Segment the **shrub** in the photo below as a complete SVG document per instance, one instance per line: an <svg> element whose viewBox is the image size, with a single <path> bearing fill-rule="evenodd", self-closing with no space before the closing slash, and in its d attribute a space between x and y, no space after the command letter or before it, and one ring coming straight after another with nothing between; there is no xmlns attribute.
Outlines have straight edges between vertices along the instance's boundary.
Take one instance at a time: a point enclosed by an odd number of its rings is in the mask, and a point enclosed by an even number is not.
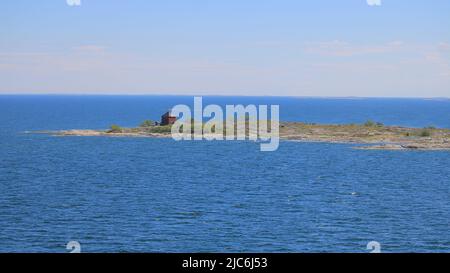
<svg viewBox="0 0 450 273"><path fill-rule="evenodd" d="M430 130L428 129L423 129L419 134L420 137L430 137L432 134Z"/></svg>
<svg viewBox="0 0 450 273"><path fill-rule="evenodd" d="M122 128L120 126L116 125L111 125L109 132L112 133L120 133L122 132Z"/></svg>
<svg viewBox="0 0 450 273"><path fill-rule="evenodd" d="M374 127L376 125L375 122L371 121L373 120L369 120L365 122L364 125L364 126L369 127Z"/></svg>
<svg viewBox="0 0 450 273"><path fill-rule="evenodd" d="M151 127L155 125L155 122L151 120L145 120L145 121L141 123L140 127Z"/></svg>
<svg viewBox="0 0 450 273"><path fill-rule="evenodd" d="M171 131L171 125L167 125L169 126L156 126L152 127L151 132L154 133L170 133Z"/></svg>
<svg viewBox="0 0 450 273"><path fill-rule="evenodd" d="M371 120L369 120L365 122L364 125L364 126L369 127L383 127L384 125L383 123L379 122L375 122Z"/></svg>

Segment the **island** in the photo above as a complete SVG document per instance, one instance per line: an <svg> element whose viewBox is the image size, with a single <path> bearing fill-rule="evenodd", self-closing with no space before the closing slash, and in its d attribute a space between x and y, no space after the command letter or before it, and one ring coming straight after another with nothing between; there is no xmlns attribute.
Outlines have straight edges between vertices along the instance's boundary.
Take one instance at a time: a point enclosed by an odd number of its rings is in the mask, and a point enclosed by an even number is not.
<svg viewBox="0 0 450 273"><path fill-rule="evenodd" d="M368 121L363 124L321 124L297 122L280 122L279 131L280 139L284 140L310 142L347 143L364 145L354 145L354 149L380 150L450 150L450 129L442 129L433 127L419 128L412 128L397 126L386 126L380 123ZM92 136L115 137L144 137L171 138L171 126L174 122L167 122L167 124L150 121L146 121L134 128L124 128L117 125L112 125L109 129L99 130L65 130L53 132L46 132L56 136Z"/></svg>

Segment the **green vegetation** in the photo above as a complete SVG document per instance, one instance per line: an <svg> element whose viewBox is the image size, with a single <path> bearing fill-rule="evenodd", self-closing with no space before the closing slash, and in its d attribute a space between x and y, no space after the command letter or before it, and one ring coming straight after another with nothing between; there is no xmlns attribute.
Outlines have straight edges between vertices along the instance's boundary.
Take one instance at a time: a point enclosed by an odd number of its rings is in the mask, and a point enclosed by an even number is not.
<svg viewBox="0 0 450 273"><path fill-rule="evenodd" d="M160 134L166 133L170 133L171 131L171 127L173 126L169 125L166 125L168 126L154 126L152 127L150 132L153 133L162 133Z"/></svg>
<svg viewBox="0 0 450 273"><path fill-rule="evenodd" d="M435 128L431 127L426 127L422 129L415 129L414 131L408 132L405 133L405 136L410 137L429 137L433 136L433 130L437 130Z"/></svg>
<svg viewBox="0 0 450 273"><path fill-rule="evenodd" d="M380 123L369 121L364 124L315 124L300 122L280 122L280 138L285 139L292 140L329 142L334 143L354 143L371 144L366 149L412 149L435 150L450 150L450 129L443 129L431 127L421 128L410 128L398 126L385 126ZM110 136L114 137L118 136L131 137L170 137L173 125L161 126L153 125L148 127L124 128L117 125L113 125L107 130L72 130L62 131L57 135L72 136ZM246 121L245 135L250 137L250 128L248 128L250 121ZM238 133L236 123L228 129L233 130L235 135ZM189 122L180 126L193 128ZM142 122L143 127L149 125L152 121ZM224 133L228 130L224 121L223 131ZM268 120L267 128L271 128L271 122ZM212 133L217 132L217 128L212 128ZM374 145L374 143L380 143L380 145Z"/></svg>
<svg viewBox="0 0 450 273"><path fill-rule="evenodd" d="M151 120L146 120L140 124L140 127L146 127L144 128L151 127L155 126L155 122Z"/></svg>
<svg viewBox="0 0 450 273"><path fill-rule="evenodd" d="M419 136L422 137L430 137L432 134L431 130L426 128L422 129L419 133Z"/></svg>
<svg viewBox="0 0 450 273"><path fill-rule="evenodd" d="M374 127L375 126L375 122L371 121L373 120L369 120L365 122L364 125L364 126L369 127Z"/></svg>
<svg viewBox="0 0 450 273"><path fill-rule="evenodd" d="M343 138L362 139L365 141L386 141L386 139L394 139L401 136L408 137L412 140L416 138L431 138L441 134L440 130L436 129L435 127L429 126L422 129L395 127L386 126L379 122L369 120L363 124L355 124L323 125L312 123L305 123L301 122L295 123L290 123L282 122L280 125L280 134L291 136L298 134L314 136L315 135L320 136L320 139L330 139L333 141L338 141ZM133 128L123 128L117 125L112 125L106 133L119 134L134 134L141 135L154 134L169 135L172 130L172 125L160 126L162 125L156 125L154 121L150 120L146 120L141 123L139 127ZM246 119L245 126L245 133L248 137L250 130L250 121ZM191 132L194 132L194 122L183 124L182 127L191 127ZM222 128L224 134L227 130L226 121L225 120ZM269 119L267 123L269 133L271 130L271 123ZM234 127L234 132L237 133L237 125L235 122ZM215 133L217 128L213 127L210 133ZM205 124L200 125L205 126Z"/></svg>
<svg viewBox="0 0 450 273"><path fill-rule="evenodd" d="M379 122L375 122L371 120L369 120L365 122L364 125L366 127L384 127L384 124Z"/></svg>
<svg viewBox="0 0 450 273"><path fill-rule="evenodd" d="M112 133L121 133L123 131L122 127L119 126L114 124L115 125L111 125L110 130L107 132Z"/></svg>

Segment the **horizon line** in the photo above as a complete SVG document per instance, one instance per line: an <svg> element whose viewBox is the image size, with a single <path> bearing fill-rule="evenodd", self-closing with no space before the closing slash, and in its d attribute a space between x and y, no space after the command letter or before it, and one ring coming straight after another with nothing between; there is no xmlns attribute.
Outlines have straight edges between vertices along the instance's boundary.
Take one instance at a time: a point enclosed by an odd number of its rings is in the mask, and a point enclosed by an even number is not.
<svg viewBox="0 0 450 273"><path fill-rule="evenodd" d="M305 98L328 99L414 99L437 100L441 99L450 100L450 96L448 97L444 97L440 96L436 97L400 96L391 96L393 97L385 96L319 96L285 95L246 95L232 94L228 95L216 94L172 94L152 93L154 94L146 93L0 93L0 96L131 96L175 96L194 97L198 96L205 97L257 97L290 98Z"/></svg>

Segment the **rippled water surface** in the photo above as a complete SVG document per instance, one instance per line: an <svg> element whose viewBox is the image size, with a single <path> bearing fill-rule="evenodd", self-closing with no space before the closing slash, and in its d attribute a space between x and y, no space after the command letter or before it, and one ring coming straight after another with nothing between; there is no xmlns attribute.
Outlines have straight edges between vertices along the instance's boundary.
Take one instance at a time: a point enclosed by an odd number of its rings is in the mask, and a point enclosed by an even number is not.
<svg viewBox="0 0 450 273"><path fill-rule="evenodd" d="M112 123L133 127L146 118L157 119L163 111L177 103L192 104L192 97L146 97L0 96L0 252L66 252L65 245L72 240L80 241L83 252L207 252L367 252L366 246L369 241L379 241L386 252L450 252L450 152L392 151L369 151L352 149L352 145L317 143L282 142L277 152L261 153L258 144L249 142L176 142L170 139L82 137L55 137L39 134L30 134L25 131L79 128L106 128ZM347 100L337 99L241 98L208 97L204 103L280 104L282 120L334 123L362 122L369 119L391 124L419 127L431 125L450 128L450 100L370 99Z"/></svg>

